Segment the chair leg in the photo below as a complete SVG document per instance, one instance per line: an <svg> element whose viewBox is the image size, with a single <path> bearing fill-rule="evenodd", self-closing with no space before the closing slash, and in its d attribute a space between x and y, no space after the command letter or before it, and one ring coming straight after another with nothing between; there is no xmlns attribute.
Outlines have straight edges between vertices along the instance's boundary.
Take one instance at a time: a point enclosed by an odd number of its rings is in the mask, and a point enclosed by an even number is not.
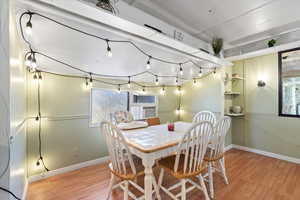
<svg viewBox="0 0 300 200"><path fill-rule="evenodd" d="M158 182L158 187L160 188L162 184L164 174L164 170L162 167L161 169Z"/></svg>
<svg viewBox="0 0 300 200"><path fill-rule="evenodd" d="M183 179L181 181L181 200L186 200L186 181L187 180Z"/></svg>
<svg viewBox="0 0 300 200"><path fill-rule="evenodd" d="M116 179L115 175L111 173L111 179L109 185L109 192L108 190L107 200L109 200L112 192L112 189L114 185Z"/></svg>
<svg viewBox="0 0 300 200"><path fill-rule="evenodd" d="M124 200L128 200L129 194L129 187L128 189L129 182L127 181L125 181L125 187L124 196Z"/></svg>
<svg viewBox="0 0 300 200"><path fill-rule="evenodd" d="M228 185L229 184L226 174L225 163L225 159L223 158L219 160L219 162L221 169L222 175L226 184Z"/></svg>
<svg viewBox="0 0 300 200"><path fill-rule="evenodd" d="M202 175L199 175L199 180L204 194L205 198L205 200L210 200L209 196L208 195L207 189L204 182Z"/></svg>
<svg viewBox="0 0 300 200"><path fill-rule="evenodd" d="M157 199L160 200L161 200L160 191L160 189L158 185L154 176L153 174L153 182L152 180L154 188L156 195Z"/></svg>
<svg viewBox="0 0 300 200"><path fill-rule="evenodd" d="M212 162L209 162L208 167L209 182L209 186L210 194L211 198L214 198L214 191L213 176L213 169Z"/></svg>

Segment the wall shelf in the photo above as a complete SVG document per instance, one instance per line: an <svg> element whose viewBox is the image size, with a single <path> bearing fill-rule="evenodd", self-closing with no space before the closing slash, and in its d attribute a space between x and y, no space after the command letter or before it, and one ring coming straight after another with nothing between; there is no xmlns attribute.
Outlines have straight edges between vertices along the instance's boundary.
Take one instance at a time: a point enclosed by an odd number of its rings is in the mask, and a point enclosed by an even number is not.
<svg viewBox="0 0 300 200"><path fill-rule="evenodd" d="M224 95L240 95L242 93L238 92L225 92Z"/></svg>
<svg viewBox="0 0 300 200"><path fill-rule="evenodd" d="M225 114L226 116L235 117L240 117L244 116L244 113L237 113L239 114L233 113L229 113Z"/></svg>

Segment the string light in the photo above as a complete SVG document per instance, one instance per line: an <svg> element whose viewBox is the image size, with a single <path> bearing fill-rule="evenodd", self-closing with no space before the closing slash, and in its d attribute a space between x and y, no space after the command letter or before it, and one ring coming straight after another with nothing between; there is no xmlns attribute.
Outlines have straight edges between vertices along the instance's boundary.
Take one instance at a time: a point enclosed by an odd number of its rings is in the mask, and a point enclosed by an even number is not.
<svg viewBox="0 0 300 200"><path fill-rule="evenodd" d="M197 85L197 81L194 77L193 82L194 83L192 84Z"/></svg>
<svg viewBox="0 0 300 200"><path fill-rule="evenodd" d="M146 66L147 71L148 70L151 69L151 64L150 59L151 61L151 56L149 56Z"/></svg>
<svg viewBox="0 0 300 200"><path fill-rule="evenodd" d="M41 72L38 72L38 79L41 80L42 80L42 76Z"/></svg>
<svg viewBox="0 0 300 200"><path fill-rule="evenodd" d="M199 72L198 76L201 77L202 75L202 70L201 66Z"/></svg>
<svg viewBox="0 0 300 200"><path fill-rule="evenodd" d="M216 68L215 66L213 73L216 74Z"/></svg>
<svg viewBox="0 0 300 200"><path fill-rule="evenodd" d="M178 77L176 77L175 82L177 86L178 84Z"/></svg>
<svg viewBox="0 0 300 200"><path fill-rule="evenodd" d="M129 75L128 80L127 87L130 88L131 86L131 82L130 77Z"/></svg>
<svg viewBox="0 0 300 200"><path fill-rule="evenodd" d="M121 91L121 85L119 83L118 88L118 93L122 92Z"/></svg>
<svg viewBox="0 0 300 200"><path fill-rule="evenodd" d="M165 95L165 86L163 86L160 91L161 96L162 95Z"/></svg>
<svg viewBox="0 0 300 200"><path fill-rule="evenodd" d="M31 67L32 53L28 53L30 54L26 57L25 64L27 67Z"/></svg>
<svg viewBox="0 0 300 200"><path fill-rule="evenodd" d="M109 40L106 40L107 46L107 55L108 57L112 57L112 52L109 44Z"/></svg>
<svg viewBox="0 0 300 200"><path fill-rule="evenodd" d="M33 34L32 33L32 27L33 27L31 22L32 14L29 14L29 19L27 23L26 24L26 33L29 35Z"/></svg>
<svg viewBox="0 0 300 200"><path fill-rule="evenodd" d="M92 73L90 73L89 86L92 87L93 87L93 82Z"/></svg>
<svg viewBox="0 0 300 200"><path fill-rule="evenodd" d="M33 70L35 70L37 67L37 63L35 53L32 53L31 64L30 65Z"/></svg>
<svg viewBox="0 0 300 200"><path fill-rule="evenodd" d="M144 85L142 89L142 94L146 94L146 90Z"/></svg>
<svg viewBox="0 0 300 200"><path fill-rule="evenodd" d="M38 167L39 167L41 163L43 158L41 157L37 160L36 165Z"/></svg>
<svg viewBox="0 0 300 200"><path fill-rule="evenodd" d="M158 85L159 85L159 80L157 74L156 77L155 84Z"/></svg>
<svg viewBox="0 0 300 200"><path fill-rule="evenodd" d="M178 96L179 95L182 93L181 88L181 86L178 86L175 92Z"/></svg>
<svg viewBox="0 0 300 200"><path fill-rule="evenodd" d="M183 70L181 62L179 65L180 65L180 69L179 69L181 77L183 74Z"/></svg>

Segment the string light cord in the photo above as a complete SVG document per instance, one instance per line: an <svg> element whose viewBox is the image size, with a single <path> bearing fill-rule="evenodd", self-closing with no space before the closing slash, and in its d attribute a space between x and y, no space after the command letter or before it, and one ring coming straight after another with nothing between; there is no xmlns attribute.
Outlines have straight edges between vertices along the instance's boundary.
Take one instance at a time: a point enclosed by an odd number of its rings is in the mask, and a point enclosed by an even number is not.
<svg viewBox="0 0 300 200"><path fill-rule="evenodd" d="M40 81L38 81L38 86L36 87L38 87L37 91L38 95L38 112L39 124L38 131L39 147L39 161L38 159L37 163L42 164L44 168L46 171L50 171L46 166L44 160L43 161L42 150L42 137L41 139L42 131L42 120L41 109L41 105L40 88ZM41 162L41 163L38 162L42 161Z"/></svg>
<svg viewBox="0 0 300 200"><path fill-rule="evenodd" d="M12 196L17 200L21 200L21 198L17 197L13 192L9 191L9 190L2 187L0 187L0 191L1 190L7 193L8 193Z"/></svg>
<svg viewBox="0 0 300 200"><path fill-rule="evenodd" d="M41 52L34 51L30 51L25 54L25 58L30 54L34 53L35 54L45 57L48 59L61 64L68 68L70 68L74 70L79 71L83 73L88 75L93 74L91 75L105 78L126 78L130 76L131 77L136 77L145 74L149 74L153 76L153 77L166 78L174 78L178 77L179 79L182 80L189 80L182 77L179 77L177 76L179 75L159 75L154 73L150 71L145 71L134 74L128 75L110 75L97 73L91 72L81 69L63 61L53 57Z"/></svg>
<svg viewBox="0 0 300 200"><path fill-rule="evenodd" d="M137 49L140 52L146 56L154 60L168 64L178 65L180 64L184 65L185 64L190 63L194 64L195 62L191 60L187 60L183 62L174 62L160 58L151 55L145 51L137 45L132 41L128 40L113 40L89 33L85 31L78 29L54 19L51 18L41 14L34 12L27 11L27 12L22 13L19 19L19 23L21 32L21 35L24 41L28 44L30 49L32 49L31 46L32 46L30 42L28 41L24 35L22 24L22 19L25 15L29 15L30 21L33 15L35 15L53 22L59 25L83 34L95 38L99 39L107 43L127 43L131 45ZM211 63L215 65L220 65L216 63L207 59L202 58L202 60ZM195 65L193 66L195 66L199 68L199 66ZM205 67L200 67L203 68Z"/></svg>

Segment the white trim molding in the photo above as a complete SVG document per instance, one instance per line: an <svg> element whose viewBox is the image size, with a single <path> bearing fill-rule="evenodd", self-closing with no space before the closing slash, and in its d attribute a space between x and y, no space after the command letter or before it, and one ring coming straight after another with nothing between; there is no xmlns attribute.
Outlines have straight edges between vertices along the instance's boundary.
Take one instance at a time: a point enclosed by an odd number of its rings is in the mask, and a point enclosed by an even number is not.
<svg viewBox="0 0 300 200"><path fill-rule="evenodd" d="M22 198L20 199L25 200L27 199L28 186L29 182L28 184L28 180L26 177L25 182L25 184L22 196Z"/></svg>
<svg viewBox="0 0 300 200"><path fill-rule="evenodd" d="M57 175L69 172L93 165L102 164L109 161L109 157L107 156L105 157L99 158L97 159L84 162L72 165L62 168L54 170L37 175L31 176L28 178L28 182L30 183L41 180Z"/></svg>
<svg viewBox="0 0 300 200"><path fill-rule="evenodd" d="M265 156L275 158L277 159L286 161L298 164L300 164L300 159L298 158L291 157L279 154L277 154L270 152L257 149L247 147L238 145L232 144L232 148L245 151L254 153Z"/></svg>

